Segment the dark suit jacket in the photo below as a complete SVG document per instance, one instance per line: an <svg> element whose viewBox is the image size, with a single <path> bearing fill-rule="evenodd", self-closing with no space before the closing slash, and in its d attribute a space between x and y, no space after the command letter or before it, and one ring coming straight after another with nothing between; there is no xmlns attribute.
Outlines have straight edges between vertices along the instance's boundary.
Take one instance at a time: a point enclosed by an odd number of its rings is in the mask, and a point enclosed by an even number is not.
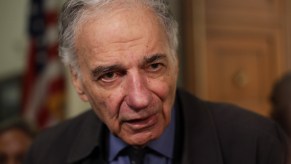
<svg viewBox="0 0 291 164"><path fill-rule="evenodd" d="M205 102L198 99L183 91L178 90L175 104L177 108L178 124L175 147L175 152L174 156L176 163L191 164L283 164L285 156L284 150L285 138L281 130L271 121L257 115L234 106L223 104ZM24 164L65 164L74 163L78 164L105 163L106 155L106 135L109 132L92 111L88 111L74 119L67 121L56 127L46 131L39 136L33 144Z"/></svg>

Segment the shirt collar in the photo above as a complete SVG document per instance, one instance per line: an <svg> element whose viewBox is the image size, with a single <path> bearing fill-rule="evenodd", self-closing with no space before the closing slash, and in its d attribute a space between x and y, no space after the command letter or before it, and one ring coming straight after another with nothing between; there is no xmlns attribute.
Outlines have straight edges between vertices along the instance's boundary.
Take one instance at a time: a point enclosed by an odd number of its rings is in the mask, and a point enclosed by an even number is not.
<svg viewBox="0 0 291 164"><path fill-rule="evenodd" d="M163 134L158 139L153 141L149 143L148 147L164 156L172 159L173 157L174 142L175 130L175 107L172 111L172 117L169 125L165 130ZM120 151L122 151L125 147L129 146L126 143L119 138L110 133L109 136L109 154L108 158L110 162L111 161L115 159L118 155Z"/></svg>
<svg viewBox="0 0 291 164"><path fill-rule="evenodd" d="M148 147L165 156L172 159L173 157L174 144L175 134L175 107L172 111L170 124L169 125L165 130L163 134L158 139L153 141L149 143Z"/></svg>

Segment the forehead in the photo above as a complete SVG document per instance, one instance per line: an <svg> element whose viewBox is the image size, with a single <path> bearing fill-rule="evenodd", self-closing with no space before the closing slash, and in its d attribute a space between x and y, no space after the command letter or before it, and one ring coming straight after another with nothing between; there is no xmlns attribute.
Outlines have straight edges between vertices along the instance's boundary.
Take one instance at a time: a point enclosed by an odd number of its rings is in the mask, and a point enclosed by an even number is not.
<svg viewBox="0 0 291 164"><path fill-rule="evenodd" d="M84 40L86 40L86 45L92 43L96 46L102 47L109 43L120 42L125 42L136 39L151 37L152 39L157 38L161 41L167 44L166 35L164 27L160 22L154 12L150 9L144 6L135 4L135 5L111 6L101 11L95 12L91 8L86 15L88 16L83 16L76 33L76 42L81 39L84 44ZM77 46L83 43L76 43Z"/></svg>

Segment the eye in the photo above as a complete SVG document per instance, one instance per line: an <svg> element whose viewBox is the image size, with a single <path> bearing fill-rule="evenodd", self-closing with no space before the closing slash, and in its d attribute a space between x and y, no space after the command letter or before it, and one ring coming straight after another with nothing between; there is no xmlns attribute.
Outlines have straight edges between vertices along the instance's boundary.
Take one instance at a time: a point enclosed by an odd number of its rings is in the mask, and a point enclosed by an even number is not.
<svg viewBox="0 0 291 164"><path fill-rule="evenodd" d="M156 72L160 70L161 68L162 70L163 64L161 63L152 63L154 64L150 64L148 68L148 71L151 72Z"/></svg>
<svg viewBox="0 0 291 164"><path fill-rule="evenodd" d="M110 72L106 73L100 76L99 79L100 80L104 82L110 83L111 82L112 82L117 79L119 75L117 74L119 73L113 72Z"/></svg>

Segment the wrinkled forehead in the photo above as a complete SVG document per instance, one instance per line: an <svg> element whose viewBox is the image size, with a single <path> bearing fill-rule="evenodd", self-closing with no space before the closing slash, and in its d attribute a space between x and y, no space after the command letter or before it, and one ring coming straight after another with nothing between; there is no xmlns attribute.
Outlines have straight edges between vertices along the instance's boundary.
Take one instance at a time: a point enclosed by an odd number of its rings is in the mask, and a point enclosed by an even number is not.
<svg viewBox="0 0 291 164"><path fill-rule="evenodd" d="M83 25L90 21L94 21L98 20L101 23L105 20L110 16L114 15L115 13L122 12L126 11L131 14L136 15L137 12L142 10L144 11L141 16L140 14L140 19L147 17L151 17L156 22L159 27L158 28L164 33L166 38L166 29L163 24L156 12L155 12L153 8L149 7L151 5L147 5L145 1L139 0L113 0L115 1L110 1L110 3L106 3L102 5L88 5L88 6L81 15L77 24L76 23L75 32L76 35L81 32L82 32L82 29Z"/></svg>
<svg viewBox="0 0 291 164"><path fill-rule="evenodd" d="M149 43L155 44L159 43L159 44L163 43L163 47L170 49L169 48L169 44L166 32L158 19L155 14L152 10L141 5L135 4L130 5L125 3L124 6L118 4L118 6L109 6L102 10L96 10L96 12L92 9L85 15L83 17L82 21L79 25L79 29L76 33L76 46L80 48L80 44L84 44L84 40L86 40L86 45L91 43L100 46L106 46L106 43L122 41L126 42L132 39L137 39L133 37L148 39Z"/></svg>
<svg viewBox="0 0 291 164"><path fill-rule="evenodd" d="M150 10L154 13L154 10L150 2L151 1L135 0L112 0L105 3L100 4L100 3L96 4L92 3L87 5L84 10L84 15L88 16L89 15L98 16L102 17L103 14L107 14L113 12L117 10L124 9L141 9L141 8L145 9Z"/></svg>

